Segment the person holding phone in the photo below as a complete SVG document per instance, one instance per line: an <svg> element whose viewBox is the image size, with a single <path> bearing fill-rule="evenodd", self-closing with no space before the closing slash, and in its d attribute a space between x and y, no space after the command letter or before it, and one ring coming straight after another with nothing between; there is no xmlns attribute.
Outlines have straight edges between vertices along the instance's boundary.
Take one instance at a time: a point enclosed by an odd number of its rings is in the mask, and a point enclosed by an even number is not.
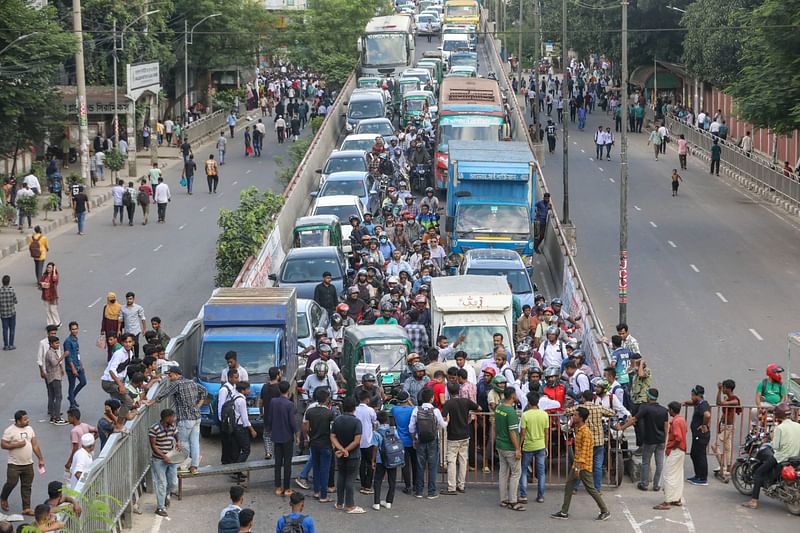
<svg viewBox="0 0 800 533"><path fill-rule="evenodd" d="M29 424L30 420L26 411L18 410L14 415L14 423L4 430L0 444L3 450L8 450L7 473L6 481L0 494L0 509L7 514L9 510L8 497L18 484L21 480L22 515L33 516L34 512L31 506L31 490L34 477L33 462L33 453L38 458L38 467L40 474L45 474L45 466L44 457L38 443L34 430Z"/></svg>

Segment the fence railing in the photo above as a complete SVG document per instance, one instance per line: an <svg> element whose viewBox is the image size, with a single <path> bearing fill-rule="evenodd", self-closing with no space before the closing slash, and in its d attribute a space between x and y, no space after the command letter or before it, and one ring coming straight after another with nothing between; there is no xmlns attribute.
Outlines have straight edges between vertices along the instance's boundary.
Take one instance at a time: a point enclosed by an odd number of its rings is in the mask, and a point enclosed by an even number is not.
<svg viewBox="0 0 800 533"><path fill-rule="evenodd" d="M151 453L148 434L149 427L160 420L160 411L170 406L172 401L169 397L151 406L140 408L139 415L125 424L125 433L113 433L94 462L87 475L82 478L76 489L86 501L114 499L121 504L110 504L112 516L108 517L93 516L89 513L84 513L79 517L71 517L68 521L66 531L73 533L83 533L89 531L118 530L123 522L130 528L131 510L141 484L149 470ZM181 334L172 339L167 348L167 358L181 362L193 360L189 356L198 352L201 329L199 321L192 321L186 325ZM160 385L156 384L148 393L149 400L156 397ZM110 527L107 522L110 517L115 524Z"/></svg>
<svg viewBox="0 0 800 533"><path fill-rule="evenodd" d="M190 123L184 130L184 135L192 142L209 135L213 135L215 131L223 131L226 127L226 122L229 111L223 110L218 110Z"/></svg>
<svg viewBox="0 0 800 533"><path fill-rule="evenodd" d="M734 143L717 138L721 146L721 164L736 169L736 173L753 180L796 205L800 205L800 181L797 176L784 176L782 169L776 169L769 160L754 152L748 154ZM702 151L708 155L715 138L709 132L690 126L671 117L666 117L666 122L672 138L677 139L682 133L691 146Z"/></svg>

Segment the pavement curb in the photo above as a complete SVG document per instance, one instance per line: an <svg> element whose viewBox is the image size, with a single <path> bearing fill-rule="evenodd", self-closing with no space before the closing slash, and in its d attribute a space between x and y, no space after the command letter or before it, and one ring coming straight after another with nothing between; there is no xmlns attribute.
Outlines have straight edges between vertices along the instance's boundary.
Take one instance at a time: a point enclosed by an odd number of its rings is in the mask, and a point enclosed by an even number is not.
<svg viewBox="0 0 800 533"><path fill-rule="evenodd" d="M62 226L68 223L74 222L74 218L72 214L69 213L60 215L56 220L40 221L38 224L42 229L45 234L49 233ZM0 259L5 258L27 249L27 238L23 236L17 239L15 243L4 247L0 251ZM93 208L98 208L112 197L111 190L90 199L90 206Z"/></svg>

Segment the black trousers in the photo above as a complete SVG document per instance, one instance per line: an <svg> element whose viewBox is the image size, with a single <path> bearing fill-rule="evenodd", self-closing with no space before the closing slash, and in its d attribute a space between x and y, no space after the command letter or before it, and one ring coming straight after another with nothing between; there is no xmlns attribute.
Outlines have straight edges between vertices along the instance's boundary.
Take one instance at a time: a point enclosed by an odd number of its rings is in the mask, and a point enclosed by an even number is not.
<svg viewBox="0 0 800 533"><path fill-rule="evenodd" d="M397 468L385 468L383 464L377 463L375 470L373 483L374 495L374 504L379 504L381 501L381 494L383 478L386 476L388 481L388 489L386 497L384 501L388 503L393 503L396 485Z"/></svg>
<svg viewBox="0 0 800 533"><path fill-rule="evenodd" d="M721 160L711 160L710 165L710 173L712 174L716 173L716 175L719 175L720 161Z"/></svg>
<svg viewBox="0 0 800 533"><path fill-rule="evenodd" d="M359 474L361 486L362 489L367 489L372 488L374 472L372 465L373 448L372 446L367 448L361 448L361 457L360 461Z"/></svg>
<svg viewBox="0 0 800 533"><path fill-rule="evenodd" d="M207 179L208 189L209 193L214 192L216 192L219 179L218 175L207 175Z"/></svg>
<svg viewBox="0 0 800 533"><path fill-rule="evenodd" d="M250 434L246 427L241 426L237 426L236 430L233 435L234 439L235 448L233 449L231 454L232 462L236 462L241 463L247 461L250 453Z"/></svg>
<svg viewBox="0 0 800 533"><path fill-rule="evenodd" d="M238 447L235 435L235 433L229 434L222 431L221 434L221 464L228 464L236 462L238 458Z"/></svg>
<svg viewBox="0 0 800 533"><path fill-rule="evenodd" d="M755 470L753 478L753 487L751 497L756 500L759 499L761 489L766 485L768 485L774 481L778 473L778 464L774 457L770 457Z"/></svg>
<svg viewBox="0 0 800 533"><path fill-rule="evenodd" d="M709 441L709 433L704 434L692 434L692 442L690 455L693 465L696 479L706 480L708 476L707 448Z"/></svg>
<svg viewBox="0 0 800 533"><path fill-rule="evenodd" d="M278 488L288 489L290 485L292 464L293 441L285 443L274 442L274 459L275 463L274 470L275 487Z"/></svg>
<svg viewBox="0 0 800 533"><path fill-rule="evenodd" d="M417 477L417 468L416 470L417 458L416 449L412 447L405 447L405 463L402 469L402 476L404 484L406 490L412 490L416 487Z"/></svg>

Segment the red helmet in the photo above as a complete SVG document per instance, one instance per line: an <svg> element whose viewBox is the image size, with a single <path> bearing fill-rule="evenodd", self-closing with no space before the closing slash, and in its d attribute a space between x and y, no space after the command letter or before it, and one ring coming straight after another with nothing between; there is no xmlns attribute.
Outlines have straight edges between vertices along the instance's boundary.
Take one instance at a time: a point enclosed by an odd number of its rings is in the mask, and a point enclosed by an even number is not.
<svg viewBox="0 0 800 533"><path fill-rule="evenodd" d="M781 374L785 371L779 364L772 363L767 366L766 370L766 374L773 382L781 383L782 379Z"/></svg>
<svg viewBox="0 0 800 533"><path fill-rule="evenodd" d="M344 303L341 303L336 306L336 312L343 316L345 316L349 311L349 305Z"/></svg>
<svg viewBox="0 0 800 533"><path fill-rule="evenodd" d="M794 467L790 465L785 465L781 470L781 477L783 480L790 481L796 480L798 478L798 474Z"/></svg>

